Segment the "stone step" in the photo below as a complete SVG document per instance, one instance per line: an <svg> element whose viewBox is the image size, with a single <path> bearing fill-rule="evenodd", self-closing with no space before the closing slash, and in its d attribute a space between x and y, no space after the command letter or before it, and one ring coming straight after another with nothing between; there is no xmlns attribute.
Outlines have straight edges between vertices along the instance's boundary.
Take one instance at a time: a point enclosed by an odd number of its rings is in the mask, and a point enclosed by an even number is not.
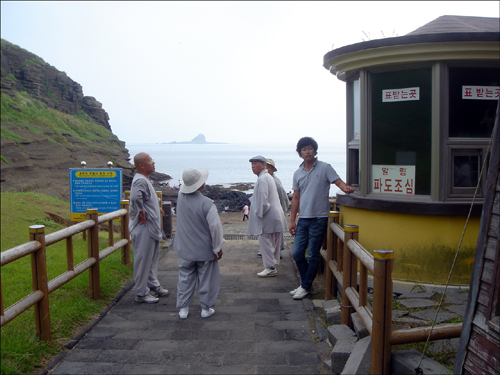
<svg viewBox="0 0 500 375"><path fill-rule="evenodd" d="M356 335L348 326L341 324L328 327L328 332L329 340L333 347L331 354L331 369L333 373L341 373L343 370L358 340Z"/></svg>
<svg viewBox="0 0 500 375"><path fill-rule="evenodd" d="M341 374L350 375L370 374L371 360L371 335L357 341L352 352L343 369Z"/></svg>

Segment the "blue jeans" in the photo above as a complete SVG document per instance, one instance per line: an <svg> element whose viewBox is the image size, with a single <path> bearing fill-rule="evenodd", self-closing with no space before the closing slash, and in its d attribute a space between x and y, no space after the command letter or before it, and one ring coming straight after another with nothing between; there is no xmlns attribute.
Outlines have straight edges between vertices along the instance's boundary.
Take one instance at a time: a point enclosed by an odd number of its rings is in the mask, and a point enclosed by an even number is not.
<svg viewBox="0 0 500 375"><path fill-rule="evenodd" d="M326 233L328 222L328 217L320 218L299 218L297 225L292 255L295 261L301 277L301 287L309 291L317 274L320 261L320 250ZM307 249L307 260L305 255Z"/></svg>

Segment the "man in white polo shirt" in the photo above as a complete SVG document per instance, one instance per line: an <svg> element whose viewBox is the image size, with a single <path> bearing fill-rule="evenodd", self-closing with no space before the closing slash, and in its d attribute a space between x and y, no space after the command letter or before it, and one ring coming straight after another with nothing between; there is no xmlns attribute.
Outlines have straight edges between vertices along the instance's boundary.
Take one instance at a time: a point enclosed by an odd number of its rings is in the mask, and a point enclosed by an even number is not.
<svg viewBox="0 0 500 375"><path fill-rule="evenodd" d="M294 173L293 178L293 196L291 204L291 218L289 230L291 234L295 236L292 254L300 274L301 280L301 285L289 293L298 301L308 295L318 270L320 257L320 249L327 229L329 208L329 196L330 184L334 183L340 190L346 193L353 193L354 189L343 182L330 164L317 160L318 143L311 137L303 137L298 141L296 151L304 161ZM297 225L296 218L299 211L300 215ZM307 249L307 258L304 256Z"/></svg>

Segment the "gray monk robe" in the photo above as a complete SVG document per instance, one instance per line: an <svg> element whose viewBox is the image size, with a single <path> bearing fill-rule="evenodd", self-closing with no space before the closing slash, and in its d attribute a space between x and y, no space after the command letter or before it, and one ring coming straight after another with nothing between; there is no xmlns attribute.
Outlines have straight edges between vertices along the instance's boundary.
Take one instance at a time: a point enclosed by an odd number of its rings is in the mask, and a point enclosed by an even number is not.
<svg viewBox="0 0 500 375"><path fill-rule="evenodd" d="M160 286L157 276L157 271L159 252L159 246L163 234L160 225L160 213L159 202L155 191L148 178L138 172L134 177L131 185L130 200L130 218L129 227L133 247L134 263L134 279L135 283L134 292L137 296L146 296L149 292L149 288L156 288ZM146 215L146 225L139 225L139 211L145 211Z"/></svg>
<svg viewBox="0 0 500 375"><path fill-rule="evenodd" d="M179 256L179 273L177 289L177 308L188 307L192 299L197 282L201 308L206 310L214 306L220 289L220 276L219 267L216 255L224 244L222 225L214 202L197 191L190 194L179 192L176 209L177 215L177 231L172 245Z"/></svg>
<svg viewBox="0 0 500 375"><path fill-rule="evenodd" d="M259 243L264 267L269 268L279 264L280 254L281 235L287 223L280 202L275 181L265 168L260 173L256 182L251 200L249 222L247 229L247 234L254 235L259 235Z"/></svg>
<svg viewBox="0 0 500 375"><path fill-rule="evenodd" d="M281 182L277 176L276 177L276 173L273 173L272 176L276 184L276 186L281 206L285 214L287 212L290 207L290 201L287 194L283 187ZM283 232L281 234L280 249L284 251L284 237Z"/></svg>

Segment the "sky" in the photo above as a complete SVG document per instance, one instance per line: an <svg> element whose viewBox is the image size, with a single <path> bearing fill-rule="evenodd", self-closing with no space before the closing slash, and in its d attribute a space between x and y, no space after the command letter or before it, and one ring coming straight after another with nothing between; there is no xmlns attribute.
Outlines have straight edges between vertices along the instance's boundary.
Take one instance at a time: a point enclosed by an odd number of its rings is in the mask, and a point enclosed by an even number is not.
<svg viewBox="0 0 500 375"><path fill-rule="evenodd" d="M45 2L1 1L1 37L35 54L82 85L84 95L95 97L107 112L113 133L128 144L188 141L202 133L207 141L241 144L294 144L302 136L312 136L319 142L345 144L345 84L323 68L323 56L333 49L369 40L404 35L443 15L500 17L499 1L367 1L221 1L137 1L61 1Z"/></svg>

